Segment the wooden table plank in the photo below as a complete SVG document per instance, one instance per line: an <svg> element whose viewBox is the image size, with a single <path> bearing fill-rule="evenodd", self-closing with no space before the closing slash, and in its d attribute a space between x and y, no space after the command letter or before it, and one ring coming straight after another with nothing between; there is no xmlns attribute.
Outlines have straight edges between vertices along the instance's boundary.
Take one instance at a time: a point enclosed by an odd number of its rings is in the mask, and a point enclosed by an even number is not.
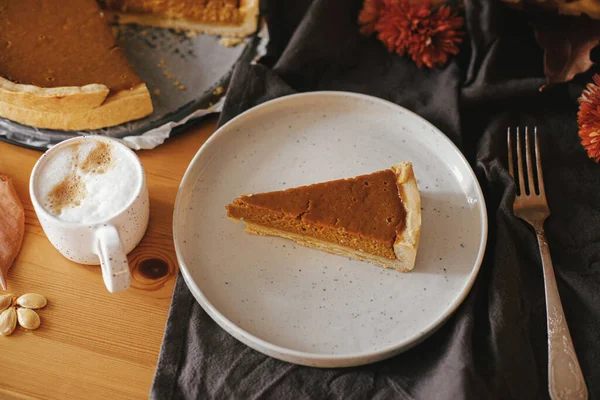
<svg viewBox="0 0 600 400"><path fill-rule="evenodd" d="M132 273L132 288L123 293L111 294L105 289L99 267L78 265L62 257L46 238L31 204L28 187L30 173L41 152L26 149L0 142L0 172L10 176L25 207L26 222L24 243L18 258L8 275L9 293L37 292L48 297L48 306L39 312L43 323L37 331L28 332L19 328L9 337L0 337L0 399L28 399L33 398L56 399L72 398L89 399L120 399L147 398L155 369L177 270L177 265L172 239L172 211L179 183L190 161L200 147L215 129L216 118L210 118L188 132L175 137L156 149L137 152L146 170L150 199L150 220L148 230L142 242L129 256Z"/></svg>

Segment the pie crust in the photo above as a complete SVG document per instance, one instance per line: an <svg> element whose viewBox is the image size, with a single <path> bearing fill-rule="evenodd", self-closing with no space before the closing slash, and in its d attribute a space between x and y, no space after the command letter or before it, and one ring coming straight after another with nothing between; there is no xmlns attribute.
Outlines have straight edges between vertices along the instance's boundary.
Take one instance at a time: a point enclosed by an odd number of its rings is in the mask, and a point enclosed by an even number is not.
<svg viewBox="0 0 600 400"><path fill-rule="evenodd" d="M91 84L79 87L66 87L42 88L32 85L18 84L0 77L0 116L23 124L41 128L61 130L80 130L97 129L112 126L143 117L151 113L153 109L150 95L145 84L141 83L129 90L122 90L109 95L109 88L101 84Z"/></svg>
<svg viewBox="0 0 600 400"><path fill-rule="evenodd" d="M406 211L405 226L402 232L398 234L394 243L394 251L398 261L394 264L393 268L402 271L411 270L414 266L420 237L421 227L421 202L420 195L411 162L403 162L391 168L397 176L397 184L400 196L405 206Z"/></svg>

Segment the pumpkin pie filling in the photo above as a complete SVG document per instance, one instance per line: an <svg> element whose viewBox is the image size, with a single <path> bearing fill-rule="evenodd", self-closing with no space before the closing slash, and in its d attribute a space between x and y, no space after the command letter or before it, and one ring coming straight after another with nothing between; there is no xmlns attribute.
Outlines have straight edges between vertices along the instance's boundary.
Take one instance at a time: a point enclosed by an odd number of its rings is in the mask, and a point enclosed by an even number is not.
<svg viewBox="0 0 600 400"><path fill-rule="evenodd" d="M104 84L112 93L133 88L142 82L129 64L121 49L117 45L101 11L94 0L67 0L55 1L20 0L0 2L0 75L12 82L46 88L70 86L84 86L90 84Z"/></svg>
<svg viewBox="0 0 600 400"><path fill-rule="evenodd" d="M228 216L233 219L242 219L244 222L272 228L297 235L311 237L320 241L339 245L390 260L396 260L397 256L394 250L394 244L406 227L407 211L403 202L395 172L389 169L366 175L273 192L241 196L227 206Z"/></svg>

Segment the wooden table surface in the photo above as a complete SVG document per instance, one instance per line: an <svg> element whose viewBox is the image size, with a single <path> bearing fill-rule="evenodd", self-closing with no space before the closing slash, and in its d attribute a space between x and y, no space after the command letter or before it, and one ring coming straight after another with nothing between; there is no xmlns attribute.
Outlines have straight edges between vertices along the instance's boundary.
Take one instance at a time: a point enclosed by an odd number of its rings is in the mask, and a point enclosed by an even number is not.
<svg viewBox="0 0 600 400"><path fill-rule="evenodd" d="M177 265L172 236L172 213L179 183L192 157L215 129L216 118L212 118L169 140L155 150L137 152L146 170L150 199L150 223L144 239L128 256L132 273L132 287L125 292L110 294L105 288L99 267L78 265L61 256L46 238L33 209L28 190L30 173L41 152L0 142L0 172L11 177L25 209L25 235L22 249L8 276L8 292L15 294L37 292L47 297L48 305L39 312L42 322L38 330L28 332L18 327L12 335L0 338L0 399L28 399L33 398L56 399L124 399L147 398L154 374L177 271Z"/></svg>

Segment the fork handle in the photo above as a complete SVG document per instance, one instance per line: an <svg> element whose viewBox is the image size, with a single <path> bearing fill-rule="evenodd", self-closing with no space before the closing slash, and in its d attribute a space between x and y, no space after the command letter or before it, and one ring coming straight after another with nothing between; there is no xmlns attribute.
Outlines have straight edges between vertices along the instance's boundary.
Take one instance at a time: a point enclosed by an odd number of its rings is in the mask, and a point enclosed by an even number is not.
<svg viewBox="0 0 600 400"><path fill-rule="evenodd" d="M587 399L588 393L584 379L575 351L562 306L549 249L542 223L535 227L542 261L545 289L547 320L548 342L548 369L549 393L552 400Z"/></svg>

